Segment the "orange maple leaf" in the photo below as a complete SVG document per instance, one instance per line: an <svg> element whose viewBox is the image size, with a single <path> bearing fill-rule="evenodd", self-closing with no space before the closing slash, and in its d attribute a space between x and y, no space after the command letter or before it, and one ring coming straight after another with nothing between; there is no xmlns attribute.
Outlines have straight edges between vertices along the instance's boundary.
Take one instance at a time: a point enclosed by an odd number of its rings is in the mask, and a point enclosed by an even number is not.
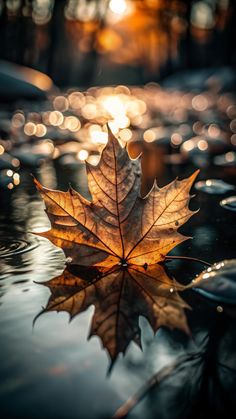
<svg viewBox="0 0 236 419"><path fill-rule="evenodd" d="M46 211L52 226L51 230L41 234L63 249L65 253L72 260L69 267L58 277L46 283L52 294L44 311L68 311L72 317L85 309L92 304L96 305L92 325L92 334L99 335L113 362L120 351L124 353L131 339L140 345L140 332L138 322L139 315L143 315L149 320L154 332L161 326L175 327L188 332L188 328L184 310L188 306L180 297L176 291L186 288L169 277L164 269L158 262L164 261L167 253L177 245L188 238L178 232L178 228L186 222L194 212L189 210L188 205L190 199L189 192L198 171L183 181L176 180L160 189L155 182L151 190L143 199L140 195L140 187L141 183L139 161L130 160L127 152L109 130L109 140L102 153L98 166L87 165L88 184L92 200L88 201L80 194L71 188L66 193L45 188L36 180L34 180L46 204ZM77 266L75 274L70 270ZM96 272L91 279L90 272Z"/></svg>
<svg viewBox="0 0 236 419"><path fill-rule="evenodd" d="M188 178L180 181L176 180L164 187L159 189L155 181L151 190L143 199L140 195L140 174L139 161L132 161L129 157L127 152L109 130L109 140L102 153L100 161L96 167L86 163L89 190L91 194L92 200L88 202L82 195L71 188L66 192L52 190L45 188L36 180L34 180L46 204L46 211L52 226L51 230L41 234L63 249L66 255L71 257L73 264L88 266L92 265L109 267L119 263L123 265L133 264L142 265L148 265L163 261L170 250L188 238L178 232L178 228L190 218L194 212L189 210L188 205L190 199L189 191L198 173L198 170Z"/></svg>

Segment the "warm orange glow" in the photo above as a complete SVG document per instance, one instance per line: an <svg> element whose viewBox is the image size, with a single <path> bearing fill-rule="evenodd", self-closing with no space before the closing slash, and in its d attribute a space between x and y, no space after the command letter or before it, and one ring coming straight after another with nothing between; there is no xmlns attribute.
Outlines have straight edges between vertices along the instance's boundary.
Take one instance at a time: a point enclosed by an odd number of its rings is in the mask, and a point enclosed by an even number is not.
<svg viewBox="0 0 236 419"><path fill-rule="evenodd" d="M208 105L208 99L203 95L196 95L192 100L192 107L197 111L205 111L207 109Z"/></svg>
<svg viewBox="0 0 236 419"><path fill-rule="evenodd" d="M19 128L23 126L25 122L25 117L22 113L18 112L19 113L14 114L12 118L12 124L14 128Z"/></svg>
<svg viewBox="0 0 236 419"><path fill-rule="evenodd" d="M132 138L132 131L129 129L123 129L119 131L119 136L122 141L127 142Z"/></svg>
<svg viewBox="0 0 236 419"><path fill-rule="evenodd" d="M36 131L36 125L34 123L30 122L29 122L25 124L24 128L24 132L27 136L31 136L35 135Z"/></svg>
<svg viewBox="0 0 236 419"><path fill-rule="evenodd" d="M96 105L92 103L87 103L82 109L82 116L87 119L92 119L96 117L97 115L97 109Z"/></svg>
<svg viewBox="0 0 236 419"><path fill-rule="evenodd" d="M76 132L77 131L81 128L81 124L78 118L74 116L67 116L69 117L65 117L64 123L64 127L72 132Z"/></svg>
<svg viewBox="0 0 236 419"><path fill-rule="evenodd" d="M114 13L120 15L124 14L127 9L127 2L124 0L110 0L109 5L110 10Z"/></svg>
<svg viewBox="0 0 236 419"><path fill-rule="evenodd" d="M175 146L177 146L181 144L183 140L182 136L181 135L177 133L173 133L171 137L171 143Z"/></svg>
<svg viewBox="0 0 236 419"><path fill-rule="evenodd" d="M27 81L40 89L46 91L50 90L52 88L53 84L52 80L45 74L31 68L23 67L17 67L18 70Z"/></svg>
<svg viewBox="0 0 236 419"><path fill-rule="evenodd" d="M84 161L88 158L89 154L87 150L81 149L78 153L77 155L79 160Z"/></svg>
<svg viewBox="0 0 236 419"><path fill-rule="evenodd" d="M156 137L155 131L151 129L149 129L145 131L143 135L143 137L146 142L151 142L155 141Z"/></svg>
<svg viewBox="0 0 236 419"><path fill-rule="evenodd" d="M53 103L54 109L59 111L63 112L67 110L68 110L69 104L68 100L63 96L57 96L53 101Z"/></svg>
<svg viewBox="0 0 236 419"><path fill-rule="evenodd" d="M199 150L202 151L206 151L208 149L208 145L207 141L203 140L199 140L198 144L197 145Z"/></svg>
<svg viewBox="0 0 236 419"><path fill-rule="evenodd" d="M51 113L50 111L49 118L49 123L54 126L58 126L62 124L64 119L64 118L63 114L59 111L52 111Z"/></svg>
<svg viewBox="0 0 236 419"><path fill-rule="evenodd" d="M47 132L47 127L46 129L45 125L41 124L37 124L36 126L36 130L35 134L37 137L41 137L45 136Z"/></svg>

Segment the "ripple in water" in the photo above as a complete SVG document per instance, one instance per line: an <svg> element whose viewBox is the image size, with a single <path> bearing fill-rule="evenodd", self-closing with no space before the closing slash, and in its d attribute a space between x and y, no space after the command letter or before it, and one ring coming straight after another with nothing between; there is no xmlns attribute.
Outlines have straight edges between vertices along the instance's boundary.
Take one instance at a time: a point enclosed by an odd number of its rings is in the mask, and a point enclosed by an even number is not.
<svg viewBox="0 0 236 419"><path fill-rule="evenodd" d="M231 197L224 199L221 201L220 200L220 205L224 208L231 211L236 211L236 196L231 196Z"/></svg>
<svg viewBox="0 0 236 419"><path fill-rule="evenodd" d="M24 253L30 251L38 246L38 242L36 238L17 238L5 235L0 237L0 258L4 258Z"/></svg>
<svg viewBox="0 0 236 419"><path fill-rule="evenodd" d="M195 188L206 193L213 194L223 194L230 191L235 190L235 189L234 185L229 184L219 179L210 179L206 180L200 181L195 184Z"/></svg>

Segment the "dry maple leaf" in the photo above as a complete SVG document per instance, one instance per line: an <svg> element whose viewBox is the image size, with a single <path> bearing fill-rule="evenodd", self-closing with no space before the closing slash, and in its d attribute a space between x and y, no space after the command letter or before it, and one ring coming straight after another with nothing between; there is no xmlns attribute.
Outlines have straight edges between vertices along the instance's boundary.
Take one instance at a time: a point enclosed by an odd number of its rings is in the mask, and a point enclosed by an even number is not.
<svg viewBox="0 0 236 419"><path fill-rule="evenodd" d="M47 283L53 293L45 310L66 310L73 316L94 303L96 309L92 327L92 333L100 336L113 361L119 352L124 352L130 341L140 342L138 319L140 314L147 317L155 333L161 325L188 330L183 308L187 306L175 291L184 288L169 278L158 262L164 261L166 254L178 244L188 239L176 230L194 214L188 207L190 189L198 171L187 179L180 181L176 180L161 189L154 183L153 187L146 197L140 198L140 173L139 162L130 160L127 152L109 130L109 140L102 153L99 164L94 166L87 164L88 184L92 199L91 203L71 188L66 193L45 188L36 180L34 180L46 204L46 210L52 226L51 230L41 234L63 249L72 260L71 265L80 265L80 273L75 276L67 270L59 277ZM96 271L98 276L89 281L81 277L81 266L88 267Z"/></svg>
<svg viewBox="0 0 236 419"><path fill-rule="evenodd" d="M88 184L92 199L91 203L80 194L71 188L66 192L52 190L45 188L36 180L34 180L46 204L46 210L52 226L51 230L41 234L63 249L68 257L72 257L72 263L87 266L93 265L109 267L119 263L124 264L150 265L164 260L166 254L178 244L188 239L176 230L191 217L194 212L189 210L188 205L190 197L189 192L198 171L188 178L180 181L176 180L159 190L155 181L151 190L144 199L140 197L140 177L139 162L130 159L125 148L121 147L118 141L109 130L109 140L102 153L100 161L96 167L87 163Z"/></svg>
<svg viewBox="0 0 236 419"><path fill-rule="evenodd" d="M92 305L96 306L91 325L90 336L98 335L112 360L111 367L119 353L124 353L132 339L141 347L141 340L139 324L139 316L141 315L147 318L154 331L163 325L172 328L178 328L188 332L188 328L184 311L188 306L177 293L177 289L184 289L181 285L172 280L167 274L163 266L156 264L145 268L134 264L124 268L117 265L111 268L97 267L86 268L82 267L69 267L59 276L43 284L50 288L51 294L46 307L37 317L43 313L51 311L65 311L69 313L71 319Z"/></svg>

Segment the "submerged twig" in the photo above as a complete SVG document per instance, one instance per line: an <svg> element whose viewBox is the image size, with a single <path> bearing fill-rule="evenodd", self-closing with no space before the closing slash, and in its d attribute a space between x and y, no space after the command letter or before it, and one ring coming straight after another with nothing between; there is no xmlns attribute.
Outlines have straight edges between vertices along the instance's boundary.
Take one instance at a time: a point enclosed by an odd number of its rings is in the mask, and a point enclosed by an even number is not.
<svg viewBox="0 0 236 419"><path fill-rule="evenodd" d="M196 262L198 262L205 265L210 266L211 266L211 264L203 260L196 258L184 256L166 256L165 259L168 260L176 260L174 259L178 260L178 259L182 260L186 260Z"/></svg>
<svg viewBox="0 0 236 419"><path fill-rule="evenodd" d="M164 367L158 372L151 377L146 383L117 410L112 418L113 419L122 419L126 418L131 411L146 395L151 389L158 385L172 373L174 369L175 369L186 361L192 360L196 358L201 356L201 352L185 355L179 357L171 364Z"/></svg>

